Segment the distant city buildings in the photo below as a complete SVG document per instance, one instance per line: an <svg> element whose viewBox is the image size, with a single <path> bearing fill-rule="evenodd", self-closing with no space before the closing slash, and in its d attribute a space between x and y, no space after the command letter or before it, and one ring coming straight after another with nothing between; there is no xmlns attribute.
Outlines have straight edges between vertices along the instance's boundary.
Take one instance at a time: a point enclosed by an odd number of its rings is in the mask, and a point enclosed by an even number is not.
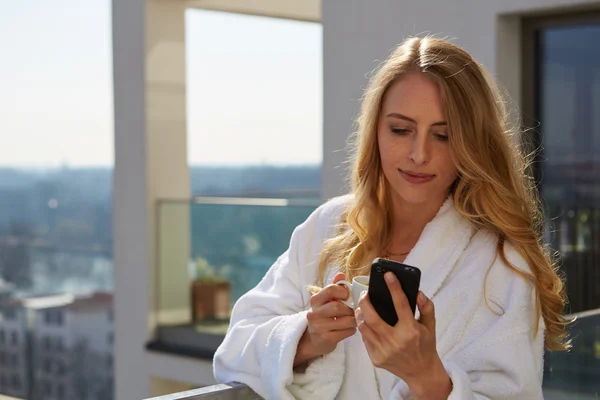
<svg viewBox="0 0 600 400"><path fill-rule="evenodd" d="M28 389L31 385L30 374L29 368L30 364L29 359L30 349L28 345L28 330L27 309L23 307L19 302L13 299L3 299L1 308L0 331L0 393L19 398L28 398Z"/></svg>
<svg viewBox="0 0 600 400"><path fill-rule="evenodd" d="M113 399L113 294L97 292L89 294L69 294L12 299L6 299L0 303L0 310L2 317L0 321L0 392L11 396L33 400L100 400Z"/></svg>

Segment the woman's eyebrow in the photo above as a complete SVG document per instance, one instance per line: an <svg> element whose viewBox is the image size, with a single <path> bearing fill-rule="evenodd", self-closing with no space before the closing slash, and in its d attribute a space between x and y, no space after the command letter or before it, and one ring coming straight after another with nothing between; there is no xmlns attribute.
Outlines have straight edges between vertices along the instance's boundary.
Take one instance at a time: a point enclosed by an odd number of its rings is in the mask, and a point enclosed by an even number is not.
<svg viewBox="0 0 600 400"><path fill-rule="evenodd" d="M398 113L391 113L387 115L386 114L386 118L395 118L400 119L417 124L417 122L413 119ZM441 122L436 122L430 125L433 126L447 126L447 122L443 121L439 121Z"/></svg>

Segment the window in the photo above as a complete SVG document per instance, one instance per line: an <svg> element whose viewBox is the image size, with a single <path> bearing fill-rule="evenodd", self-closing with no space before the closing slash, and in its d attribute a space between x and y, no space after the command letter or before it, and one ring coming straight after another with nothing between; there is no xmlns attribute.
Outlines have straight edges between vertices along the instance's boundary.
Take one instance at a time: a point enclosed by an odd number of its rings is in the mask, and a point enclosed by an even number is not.
<svg viewBox="0 0 600 400"><path fill-rule="evenodd" d="M42 339L42 348L47 351L50 351L52 348L51 338L48 336L44 336Z"/></svg>
<svg viewBox="0 0 600 400"><path fill-rule="evenodd" d="M26 1L0 1L0 68L3 78L0 87L0 260L3 280L13 289L4 294L9 297L16 297L23 293L30 297L67 294L82 290L109 292L113 289L112 190L114 139L111 19L111 0L64 0L59 3L43 0ZM20 351L21 389L33 387L30 398L46 398L50 389L36 382L26 382L25 377L43 373L42 357L55 346L60 351L60 343L48 341L44 327L66 326L69 317L63 307L46 309L38 308L31 342L23 328L18 327L16 339ZM25 311L18 300L13 303L16 319L21 325L26 323ZM15 343L9 332L0 333L0 347ZM104 335L98 337L92 332L89 337L105 345ZM7 357L0 371L4 372L13 360ZM32 363L26 362L25 354L31 354ZM12 310L5 314L9 321ZM59 397L54 389L54 399ZM10 375L5 378L12 382Z"/></svg>
<svg viewBox="0 0 600 400"><path fill-rule="evenodd" d="M3 308L2 313L3 317L7 320L12 321L16 320L17 315L16 314L16 309L11 307L9 307L4 309Z"/></svg>
<svg viewBox="0 0 600 400"><path fill-rule="evenodd" d="M1 329L0 330L0 344L5 344L6 339L5 335L5 331Z"/></svg>
<svg viewBox="0 0 600 400"><path fill-rule="evenodd" d="M14 345L18 345L19 341L18 333L13 331L11 334L11 344Z"/></svg>
<svg viewBox="0 0 600 400"><path fill-rule="evenodd" d="M22 389L21 388L21 379L20 375L16 374L13 374L12 379L12 385L13 389L18 390Z"/></svg>
<svg viewBox="0 0 600 400"><path fill-rule="evenodd" d="M44 379L42 382L42 387L46 395L51 396L52 396L52 386L48 380Z"/></svg>
<svg viewBox="0 0 600 400"><path fill-rule="evenodd" d="M530 40L534 55L531 94L532 114L538 123L536 142L542 145L543 151L537 163L537 173L546 214L553 223L546 227L547 239L561 255L561 263L566 276L566 284L571 313L600 308L600 50L597 39L600 35L600 16L589 15L578 20L546 20L534 25Z"/></svg>
<svg viewBox="0 0 600 400"><path fill-rule="evenodd" d="M2 351L0 351L0 365L5 365L6 361L6 353Z"/></svg>
<svg viewBox="0 0 600 400"><path fill-rule="evenodd" d="M45 312L44 317L45 323L48 325L54 325L59 326L63 325L64 321L64 317L63 310L59 309L50 309Z"/></svg>
<svg viewBox="0 0 600 400"><path fill-rule="evenodd" d="M600 381L599 371L594 362L600 359L598 340L600 317L596 310L600 310L600 51L598 43L600 36L600 13L588 12L584 14L531 19L524 22L525 41L522 54L525 62L524 89L524 117L533 116L533 121L524 120L525 127L532 128L533 142L543 150L534 166L548 222L545 228L546 239L560 254L560 263L566 279L566 287L569 303L566 312L575 313L591 310L578 316L578 321L568 327L574 348L569 352L547 352L544 358L544 375L543 382L545 398L552 398L560 393L565 398L594 398L600 395L596 382Z"/></svg>
<svg viewBox="0 0 600 400"><path fill-rule="evenodd" d="M60 376L64 376L66 373L66 369L64 360L56 360L56 371L59 377Z"/></svg>
<svg viewBox="0 0 600 400"><path fill-rule="evenodd" d="M63 339L61 336L57 336L55 340L55 347L56 351L60 352L64 350L64 346Z"/></svg>
<svg viewBox="0 0 600 400"><path fill-rule="evenodd" d="M13 354L11 357L11 363L13 367L18 367L19 365L19 358L17 354Z"/></svg>
<svg viewBox="0 0 600 400"><path fill-rule="evenodd" d="M322 158L322 25L318 23L191 9L186 12L186 53L188 125L188 158L192 195L232 195L240 197L320 197L320 173ZM223 91L224 86L235 87L236 95L232 96ZM236 109L236 119L226 117L232 109ZM240 35L231 30L232 26L244 33ZM218 135L209 134L218 130Z"/></svg>
<svg viewBox="0 0 600 400"><path fill-rule="evenodd" d="M52 372L52 360L48 358L45 358L43 364L44 372L46 372L46 374L51 374Z"/></svg>
<svg viewBox="0 0 600 400"><path fill-rule="evenodd" d="M114 334L111 332L109 332L107 336L107 340L108 344L112 345L114 342Z"/></svg>
<svg viewBox="0 0 600 400"><path fill-rule="evenodd" d="M65 389L63 384L61 383L60 382L57 386L57 396L59 399L63 399L65 396Z"/></svg>

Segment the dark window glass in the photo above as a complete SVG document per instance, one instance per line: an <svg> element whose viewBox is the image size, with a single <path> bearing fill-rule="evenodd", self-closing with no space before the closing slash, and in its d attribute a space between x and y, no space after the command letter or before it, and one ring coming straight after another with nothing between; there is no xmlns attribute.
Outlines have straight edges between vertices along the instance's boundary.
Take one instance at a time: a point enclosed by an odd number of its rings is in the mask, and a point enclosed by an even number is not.
<svg viewBox="0 0 600 400"><path fill-rule="evenodd" d="M50 374L52 371L52 360L50 359L45 359L44 362L44 371L48 374Z"/></svg>
<svg viewBox="0 0 600 400"><path fill-rule="evenodd" d="M65 397L65 392L64 385L62 384L58 384L57 387L57 395L59 399L61 399Z"/></svg>
<svg viewBox="0 0 600 400"><path fill-rule="evenodd" d="M20 390L21 388L21 379L19 375L17 374L13 374L12 379L12 385L13 389Z"/></svg>
<svg viewBox="0 0 600 400"><path fill-rule="evenodd" d="M539 31L537 37L537 52L539 56L537 106L543 152L542 161L539 165L541 181L541 189L548 217L553 220L547 228L546 233L554 249L560 252L564 271L567 279L567 290L570 303L569 313L600 308L600 73L600 23L567 27L546 28Z"/></svg>
<svg viewBox="0 0 600 400"><path fill-rule="evenodd" d="M560 260L566 279L566 286L569 302L566 312L571 313L587 312L579 315L577 322L569 325L568 330L573 341L573 349L569 352L546 352L544 359L544 398L597 398L600 394L598 383L600 378L600 260L600 16L594 21L590 15L585 15L586 20L545 20L534 22L532 31L534 63L532 80L535 84L533 103L534 119L540 122L537 140L543 150L535 165L546 214L549 222L545 228L546 239L560 255Z"/></svg>
<svg viewBox="0 0 600 400"><path fill-rule="evenodd" d="M64 346L63 339L62 337L58 336L55 341L56 346L56 350L58 351L62 351L64 350Z"/></svg>
<svg viewBox="0 0 600 400"><path fill-rule="evenodd" d="M47 337L43 337L42 342L43 349L47 351L50 351L52 346L50 337L46 336Z"/></svg>

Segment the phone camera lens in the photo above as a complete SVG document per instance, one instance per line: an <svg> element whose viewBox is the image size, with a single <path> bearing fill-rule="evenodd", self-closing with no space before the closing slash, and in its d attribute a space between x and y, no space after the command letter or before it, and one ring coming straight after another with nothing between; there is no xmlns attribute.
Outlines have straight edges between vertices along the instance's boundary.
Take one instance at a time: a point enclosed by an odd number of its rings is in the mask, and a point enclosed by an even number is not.
<svg viewBox="0 0 600 400"><path fill-rule="evenodd" d="M382 272L382 268L381 267L377 267L376 270L379 274L380 273Z"/></svg>

